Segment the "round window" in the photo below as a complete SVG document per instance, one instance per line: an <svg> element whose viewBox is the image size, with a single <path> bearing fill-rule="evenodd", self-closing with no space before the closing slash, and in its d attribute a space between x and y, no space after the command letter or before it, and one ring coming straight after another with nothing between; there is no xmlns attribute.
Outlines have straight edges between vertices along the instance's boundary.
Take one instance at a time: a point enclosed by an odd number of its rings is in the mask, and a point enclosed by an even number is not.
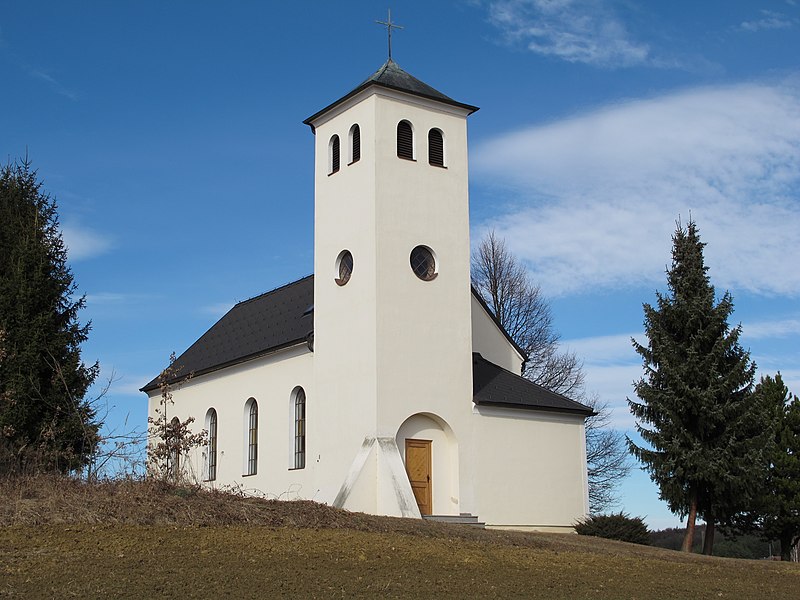
<svg viewBox="0 0 800 600"><path fill-rule="evenodd" d="M437 267L435 257L431 249L425 246L417 246L412 251L410 257L410 265L415 274L421 279L425 281L433 280L437 275Z"/></svg>
<svg viewBox="0 0 800 600"><path fill-rule="evenodd" d="M353 259L352 254L347 249L339 253L336 263L336 283L341 286L345 285L350 279L353 269Z"/></svg>

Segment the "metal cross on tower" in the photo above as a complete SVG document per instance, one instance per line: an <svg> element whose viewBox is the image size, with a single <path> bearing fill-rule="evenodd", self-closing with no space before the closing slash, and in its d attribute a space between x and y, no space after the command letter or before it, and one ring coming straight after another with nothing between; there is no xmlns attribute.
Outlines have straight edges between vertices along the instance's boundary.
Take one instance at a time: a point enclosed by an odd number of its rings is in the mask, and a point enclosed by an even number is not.
<svg viewBox="0 0 800 600"><path fill-rule="evenodd" d="M386 27L388 35L388 57L391 61L392 57L392 46L391 41L392 33L392 29L403 29L403 27L398 25L394 24L391 19L391 11L392 10L388 9L388 20L384 22L376 20L375 22Z"/></svg>

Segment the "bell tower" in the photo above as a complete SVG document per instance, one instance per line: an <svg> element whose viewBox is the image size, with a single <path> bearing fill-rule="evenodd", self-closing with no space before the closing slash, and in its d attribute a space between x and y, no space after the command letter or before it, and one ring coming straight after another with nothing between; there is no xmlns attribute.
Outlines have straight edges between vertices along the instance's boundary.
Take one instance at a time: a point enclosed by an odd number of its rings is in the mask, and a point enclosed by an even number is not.
<svg viewBox="0 0 800 600"><path fill-rule="evenodd" d="M407 73L390 58L381 68L351 92L304 121L315 133L314 350L315 385L331 432L358 431L358 436L393 437L408 416L428 410L457 421L454 406L469 412L472 398L470 255L466 118L478 108L453 100ZM354 454L343 451L346 463Z"/></svg>

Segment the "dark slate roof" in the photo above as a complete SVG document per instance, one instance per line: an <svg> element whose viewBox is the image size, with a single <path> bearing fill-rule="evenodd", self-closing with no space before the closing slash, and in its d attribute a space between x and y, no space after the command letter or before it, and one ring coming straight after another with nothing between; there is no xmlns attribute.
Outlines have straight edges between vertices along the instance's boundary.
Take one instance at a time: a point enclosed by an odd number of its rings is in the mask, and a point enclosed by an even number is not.
<svg viewBox="0 0 800 600"><path fill-rule="evenodd" d="M465 109L472 113L479 109L474 106L458 102L454 100L411 75L405 71L390 58L384 65L353 90L338 100L324 108L302 122L313 128L312 122L321 115L372 85L400 91Z"/></svg>
<svg viewBox="0 0 800 600"><path fill-rule="evenodd" d="M287 347L306 342L313 331L314 275L309 276L248 300L238 303L193 344L175 360L178 369L171 381L177 380L190 374L200 375L256 358ZM515 408L563 412L586 415L593 414L590 408L539 386L488 361L479 354L473 353L473 399L476 404ZM159 388L158 378L154 378L140 390L147 392Z"/></svg>
<svg viewBox="0 0 800 600"><path fill-rule="evenodd" d="M304 278L248 300L238 303L182 354L176 359L175 364L178 368L173 381L191 373L198 375L219 369L306 341L307 337L313 330L313 314L309 309L313 304L313 274ZM158 377L143 386L142 391L149 391L159 387Z"/></svg>
<svg viewBox="0 0 800 600"><path fill-rule="evenodd" d="M486 360L479 353L473 353L473 401L480 406L494 406L519 409L550 411L590 416L594 413L591 408L549 390Z"/></svg>

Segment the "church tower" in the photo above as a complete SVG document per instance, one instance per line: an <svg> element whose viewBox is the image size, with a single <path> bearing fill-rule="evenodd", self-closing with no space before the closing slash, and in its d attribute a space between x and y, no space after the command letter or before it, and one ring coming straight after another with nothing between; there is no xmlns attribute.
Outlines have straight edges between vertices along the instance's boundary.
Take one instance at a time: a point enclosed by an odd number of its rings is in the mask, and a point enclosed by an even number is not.
<svg viewBox="0 0 800 600"><path fill-rule="evenodd" d="M424 411L433 412L452 424L467 419L472 406L471 306L467 134L466 118L478 108L457 102L408 74L391 59L354 90L306 120L315 135L314 354L315 389L327 391L316 400L327 430L342 436L342 452L329 460L343 463L328 465L334 472L344 470L364 438L393 439L406 418ZM364 491L362 504L348 508L382 512L380 483L376 491ZM374 477L382 479L380 462L376 460Z"/></svg>

